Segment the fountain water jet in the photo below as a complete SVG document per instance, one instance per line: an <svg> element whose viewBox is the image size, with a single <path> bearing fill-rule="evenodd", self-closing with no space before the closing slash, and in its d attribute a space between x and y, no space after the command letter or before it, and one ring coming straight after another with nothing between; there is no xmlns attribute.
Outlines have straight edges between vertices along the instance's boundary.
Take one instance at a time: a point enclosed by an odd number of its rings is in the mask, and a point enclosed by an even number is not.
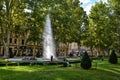
<svg viewBox="0 0 120 80"><path fill-rule="evenodd" d="M50 15L48 14L46 17L46 21L44 30L43 35L43 40L44 38L43 43L43 58L46 59L51 59L52 56L55 60L56 59L55 50L55 46L53 36L51 25Z"/></svg>

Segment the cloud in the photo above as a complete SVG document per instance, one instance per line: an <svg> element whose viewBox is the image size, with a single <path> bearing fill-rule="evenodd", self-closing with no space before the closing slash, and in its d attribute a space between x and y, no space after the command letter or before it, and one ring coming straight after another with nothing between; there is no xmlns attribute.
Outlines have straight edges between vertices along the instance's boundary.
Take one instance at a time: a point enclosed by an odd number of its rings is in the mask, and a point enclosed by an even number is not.
<svg viewBox="0 0 120 80"><path fill-rule="evenodd" d="M95 4L95 2L99 2L101 0L78 0L83 3L82 6L88 15L90 13L91 7L91 6ZM107 0L102 0L103 2L107 2Z"/></svg>
<svg viewBox="0 0 120 80"><path fill-rule="evenodd" d="M88 4L85 8L84 6L84 10L85 10L87 14L89 14L91 9L92 4Z"/></svg>
<svg viewBox="0 0 120 80"><path fill-rule="evenodd" d="M90 12L90 10L92 5L92 1L90 0L78 0L83 3L82 6L88 15Z"/></svg>
<svg viewBox="0 0 120 80"><path fill-rule="evenodd" d="M107 2L107 0L102 0L103 2Z"/></svg>
<svg viewBox="0 0 120 80"><path fill-rule="evenodd" d="M78 0L84 4L86 4L90 2L90 0Z"/></svg>

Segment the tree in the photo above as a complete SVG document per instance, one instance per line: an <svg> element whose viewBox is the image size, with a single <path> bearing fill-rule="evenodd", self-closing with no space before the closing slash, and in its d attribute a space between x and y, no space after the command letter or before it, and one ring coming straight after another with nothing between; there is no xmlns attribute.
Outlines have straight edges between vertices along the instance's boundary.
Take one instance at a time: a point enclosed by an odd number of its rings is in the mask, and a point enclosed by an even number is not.
<svg viewBox="0 0 120 80"><path fill-rule="evenodd" d="M3 2L5 6L5 10L2 11L4 11L4 15L2 17L2 22L3 20L1 28L2 40L4 47L5 52L3 53L5 53L4 56L8 58L9 56L9 50L10 38L11 30L10 32L11 28L11 22L12 24L11 20L11 16L13 4L13 0L8 0L10 1L6 0L3 0Z"/></svg>
<svg viewBox="0 0 120 80"><path fill-rule="evenodd" d="M44 23L44 21L45 13L44 15L45 12L43 8L45 6L40 6L44 3L43 2L42 0L41 1L35 0L33 1L28 1L27 3L28 5L28 9L32 11L31 12L28 16L29 17L28 19L28 23L27 27L28 25L29 35L27 39L27 43L33 43L33 47L32 45L33 51L33 57L35 57L36 51L35 53L36 48L36 45L40 44L42 41L42 35Z"/></svg>
<svg viewBox="0 0 120 80"><path fill-rule="evenodd" d="M20 45L19 43L20 35L23 35L30 31L29 39L27 41L31 42L31 41L35 43L39 41L38 40L39 38L41 42L42 37L43 27L44 27L45 19L46 14L50 13L51 17L53 31L55 40L59 43L60 42L62 42L66 44L69 42L73 42L74 41L80 43L81 33L81 26L82 26L85 13L82 7L79 6L81 5L79 1L80 0L61 0L63 1L57 0L1 0L0 3L0 11L2 11L0 15L0 21L2 24L0 25L1 27L1 32L4 45L7 57L9 55L8 52L9 52L8 50L10 42L10 35L13 33L17 34L15 35L18 40L18 47L17 45L18 49ZM25 10L29 10L31 12L26 12ZM39 33L38 34L37 36L35 32Z"/></svg>
<svg viewBox="0 0 120 80"><path fill-rule="evenodd" d="M111 31L112 27L110 27L109 23L110 19L109 18L110 10L107 6L107 4L102 2L101 0L100 2L97 2L93 7L92 5L91 11L89 15L89 24L87 28L89 30L85 32L87 32L87 39L86 43L87 42L89 46L94 47L98 49L98 52L103 51L106 49L110 49L109 48L112 44L113 40L112 31L113 33L112 29Z"/></svg>
<svg viewBox="0 0 120 80"><path fill-rule="evenodd" d="M114 41L112 47L116 48L120 53L120 13L119 15L120 11L120 5L119 7L120 1L118 0L108 0L108 5L111 11L110 14L111 12L110 16L109 14L111 22L108 24L112 25L110 26L114 28Z"/></svg>
<svg viewBox="0 0 120 80"><path fill-rule="evenodd" d="M81 8L81 4L79 0L73 0L75 1L71 1L70 8L72 14L71 15L71 19L70 17L71 20L69 26L70 24L70 33L71 39L69 39L73 42L77 42L80 47L81 44L81 38L82 40L81 35L83 32L83 25L85 28L85 21L87 18L86 14L82 7Z"/></svg>
<svg viewBox="0 0 120 80"><path fill-rule="evenodd" d="M109 58L109 62L112 64L117 64L118 62L117 56L115 52L115 50L112 50L110 55Z"/></svg>
<svg viewBox="0 0 120 80"><path fill-rule="evenodd" d="M37 7L39 5L40 7L38 8L38 10L36 10L37 11L36 13L38 13L39 11L41 11L39 15L43 15L45 17L45 16L47 13L50 13L51 23L52 23L53 33L54 34L54 38L58 45L60 41L61 42L67 44L68 42L73 42L74 41L74 42L77 42L80 43L80 33L81 33L81 26L82 26L83 20L84 19L84 11L82 7L80 7L80 3L79 0L67 0L67 1L66 0L59 1L59 0L50 0L49 2L48 0L41 0L39 4L39 1L36 0L34 0L37 1ZM31 9L33 11L34 8L33 8L33 5L36 2L32 1L29 4L31 4L30 6L31 6ZM34 3L32 4L32 2L34 2ZM55 5L54 7L53 5ZM44 22L43 20L42 22Z"/></svg>
<svg viewBox="0 0 120 80"><path fill-rule="evenodd" d="M1 12L0 17L0 38L2 39L3 35L2 32L2 28L3 24L4 20L3 22L4 17L3 17L5 12L3 8L3 2L4 4L3 0L1 0L0 3L0 14ZM2 41L3 40L1 40L1 41Z"/></svg>
<svg viewBox="0 0 120 80"><path fill-rule="evenodd" d="M12 15L13 27L11 31L15 36L14 36L16 40L17 44L16 46L17 48L17 53L16 54L17 56L20 55L20 47L25 45L26 38L25 40L24 38L24 42L22 45L20 42L21 38L21 34L23 36L24 35L25 37L28 32L27 29L28 28L27 23L28 25L27 21L28 17L27 19L28 15L28 14L29 13L25 12L26 6L25 0L21 0L20 2L19 0L17 1L16 2L13 7L13 9L14 13Z"/></svg>
<svg viewBox="0 0 120 80"><path fill-rule="evenodd" d="M26 23L25 18L26 18L25 15L25 10L23 10L27 7L26 6L24 1L26 0L1 0L0 3L2 3L1 5L1 9L2 13L1 11L2 15L1 13L2 16L0 16L2 22L1 23L1 38L4 48L4 54L5 52L4 56L8 58L10 56L9 54L10 42L11 34L15 34L14 33L17 35L20 35L20 33L24 34L25 31L23 31L24 29L25 23L26 25L25 21Z"/></svg>
<svg viewBox="0 0 120 80"><path fill-rule="evenodd" d="M53 30L55 35L55 39L57 42L61 42L66 44L66 47L68 47L68 43L72 42L76 42L80 45L81 34L82 32L81 27L84 21L85 17L85 15L84 17L85 13L82 7L79 6L81 5L79 1L80 0L66 0L68 1L62 0L64 1L60 4L58 4L59 6L55 8L53 8L54 12L52 16L52 21L53 25L51 25L55 28ZM68 51L67 49L66 51Z"/></svg>
<svg viewBox="0 0 120 80"><path fill-rule="evenodd" d="M5 52L3 53L5 53L4 56L8 58L9 56L9 48L10 40L11 30L13 26L12 21L12 19L13 7L16 2L15 0L3 0L0 2L4 1L3 2L2 6L5 6L3 10L3 7L1 8L4 14L3 13L2 19L1 30L2 40L2 44L3 42Z"/></svg>
<svg viewBox="0 0 120 80"><path fill-rule="evenodd" d="M84 69L90 69L92 65L91 62L90 58L89 57L87 52L85 50L85 54L84 52L82 59L81 60L81 67Z"/></svg>

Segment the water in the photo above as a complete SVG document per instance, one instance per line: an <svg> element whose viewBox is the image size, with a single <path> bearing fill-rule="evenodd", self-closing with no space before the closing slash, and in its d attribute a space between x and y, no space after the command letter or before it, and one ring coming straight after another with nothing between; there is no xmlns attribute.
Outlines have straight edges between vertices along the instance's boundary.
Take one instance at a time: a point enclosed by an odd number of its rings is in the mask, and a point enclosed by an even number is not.
<svg viewBox="0 0 120 80"><path fill-rule="evenodd" d="M55 46L53 36L51 25L50 15L48 14L46 17L46 21L43 35L43 40L44 38L43 43L43 58L47 59L51 59L51 57L52 55L54 59L56 59L55 50Z"/></svg>

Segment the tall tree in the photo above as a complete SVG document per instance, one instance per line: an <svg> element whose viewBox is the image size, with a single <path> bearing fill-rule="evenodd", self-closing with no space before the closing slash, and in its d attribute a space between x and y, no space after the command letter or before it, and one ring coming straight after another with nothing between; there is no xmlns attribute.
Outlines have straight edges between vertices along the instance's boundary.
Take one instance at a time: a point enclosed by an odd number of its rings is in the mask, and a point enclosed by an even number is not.
<svg viewBox="0 0 120 80"><path fill-rule="evenodd" d="M18 17L17 14L18 15L19 15L19 16L19 18L21 18L20 17L22 14L20 16L19 14L15 12L18 11L18 8L21 12L21 10L24 11L23 5L18 5L20 4L18 3L22 4L20 3L24 0L3 0L0 2L4 1L3 2L2 6L5 7L1 9L3 9L2 12L4 12L3 16L1 17L2 21L1 28L2 40L4 47L5 53L4 51L5 55L3 56L8 57L9 57L9 50L10 40L10 36L14 29L16 23L21 23L21 20L24 18L21 19L18 19L16 22L16 20ZM17 17L17 18L16 17L17 16Z"/></svg>
<svg viewBox="0 0 120 80"><path fill-rule="evenodd" d="M35 0L34 1L28 0L27 5L28 3L28 10L30 10L31 11L29 16L27 17L29 17L28 20L28 25L29 35L27 41L28 44L30 42L31 43L32 41L33 45L32 47L33 51L33 55L35 58L36 51L35 53L36 47L36 46L38 43L39 45L42 40L42 35L44 23L45 13L46 9L44 12L44 4L47 4L42 2L44 1L40 0L41 1Z"/></svg>
<svg viewBox="0 0 120 80"><path fill-rule="evenodd" d="M69 42L76 42L80 44L81 32L81 27L85 18L85 13L82 7L79 6L81 5L79 1L80 0L66 0L68 1L63 0L61 3L57 3L55 7L53 7L53 9L52 13L53 11L52 15L53 13L52 17L52 21L54 29L53 28L55 35L56 33L55 37L56 41L62 42L66 44Z"/></svg>
<svg viewBox="0 0 120 80"><path fill-rule="evenodd" d="M112 39L111 28L108 23L109 23L109 15L108 17L109 13L109 8L108 8L106 3L104 3L101 1L99 2L97 2L93 7L92 5L91 11L89 15L89 24L88 31L89 29L87 39L88 41L87 41L91 47L92 46L96 46L94 47L98 48L98 51L104 50L105 48L109 48L112 44L112 42L113 40ZM88 42L89 40L91 41L89 42ZM111 40L112 40L111 42L110 40Z"/></svg>
<svg viewBox="0 0 120 80"><path fill-rule="evenodd" d="M73 0L75 1L71 1L73 2L71 6L70 6L72 11L71 22L70 26L71 24L71 37L72 39L71 40L78 43L78 46L82 45L81 44L82 38L82 34L84 30L83 31L83 27L85 27L85 22L87 18L86 13L81 6L81 2L80 4L79 0Z"/></svg>
<svg viewBox="0 0 120 80"><path fill-rule="evenodd" d="M12 33L14 33L15 37L14 35L16 42L17 40L17 44L16 48L17 46L17 51L16 55L20 55L20 47L24 45L25 45L25 41L24 44L21 44L20 42L21 38L21 34L22 36L25 35L25 37L28 31L27 30L27 21L28 17L27 19L28 15L27 14L29 13L25 12L26 6L26 4L24 0L19 0L21 1L17 0L19 1L15 3L13 8L13 12L14 12L12 15L13 24Z"/></svg>
<svg viewBox="0 0 120 80"><path fill-rule="evenodd" d="M3 36L2 40L3 38L3 42L5 53L5 57L9 57L9 51L10 37L12 25L12 10L13 12L12 8L13 10L14 0L4 0L5 10L5 16L4 14L5 18L5 21L4 19L5 23L3 27L2 25L2 32Z"/></svg>
<svg viewBox="0 0 120 80"><path fill-rule="evenodd" d="M114 42L112 47L116 48L120 53L120 8L119 4L120 6L120 1L118 0L108 0L108 5L111 10L110 18L111 22L110 23L111 27L115 28L114 29Z"/></svg>

